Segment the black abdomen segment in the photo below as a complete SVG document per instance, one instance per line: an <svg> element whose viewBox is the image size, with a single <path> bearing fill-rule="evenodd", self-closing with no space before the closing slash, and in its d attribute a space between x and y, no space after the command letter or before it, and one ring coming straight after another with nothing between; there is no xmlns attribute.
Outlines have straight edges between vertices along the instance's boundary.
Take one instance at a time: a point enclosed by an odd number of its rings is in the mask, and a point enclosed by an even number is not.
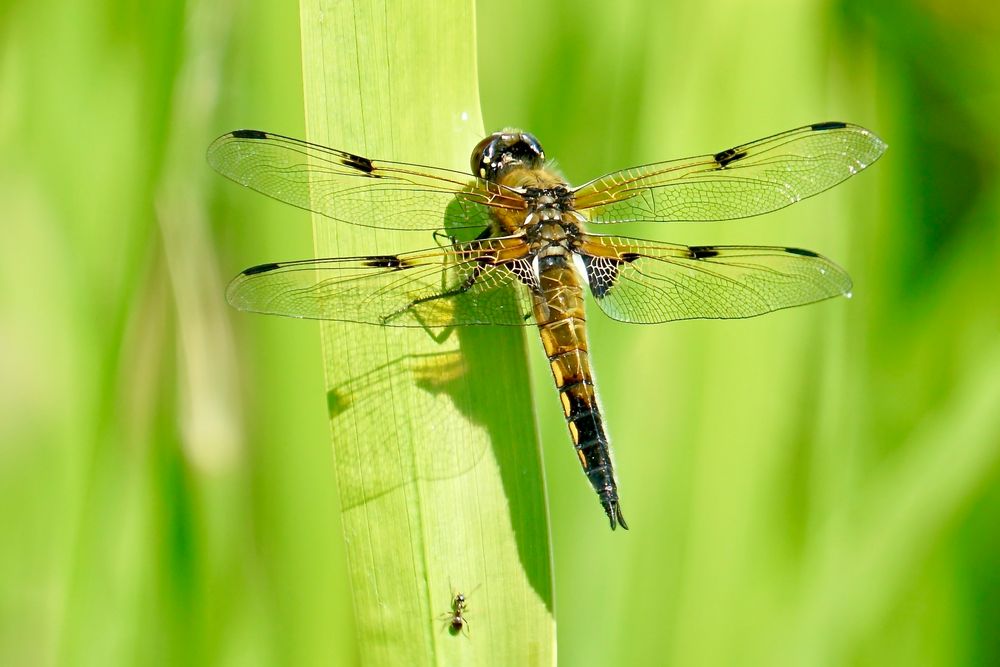
<svg viewBox="0 0 1000 667"><path fill-rule="evenodd" d="M590 379L582 380L559 387L560 397L567 423L574 446L584 471L598 495L608 517L613 530L617 524L628 530L627 524L622 516L610 453L610 449L594 388ZM586 350L578 350L585 361L587 356ZM550 358L550 363L555 364L558 360Z"/></svg>

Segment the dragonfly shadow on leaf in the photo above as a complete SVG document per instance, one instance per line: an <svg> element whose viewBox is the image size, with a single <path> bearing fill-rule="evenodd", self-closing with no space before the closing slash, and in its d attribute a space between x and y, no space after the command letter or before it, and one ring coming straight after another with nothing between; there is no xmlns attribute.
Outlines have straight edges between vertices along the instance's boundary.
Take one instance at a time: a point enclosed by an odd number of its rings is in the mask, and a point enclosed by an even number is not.
<svg viewBox="0 0 1000 667"><path fill-rule="evenodd" d="M349 455L360 463L353 474L339 479L343 508L348 510L376 499L406 484L419 480L447 479L467 473L484 454L485 445L449 437L446 413L452 400L448 394L458 392L464 372L461 356L457 350L421 354L401 355L340 382L326 392L330 420L347 419L367 426L366 432L349 441L335 443L335 447L355 450ZM435 437L414 437L409 434L418 430L439 436ZM400 419L419 419L420 424L400 423ZM395 410L394 404L407 403L407 410Z"/></svg>
<svg viewBox="0 0 1000 667"><path fill-rule="evenodd" d="M443 480L468 474L485 459L489 447L498 468L518 551L532 586L551 610L552 604L546 555L531 547L526 535L547 529L536 526L537 507L544 503L543 480L538 466L537 437L534 421L523 416L532 409L523 327L470 326L449 328L395 329L359 327L356 345L374 345L368 331L411 342L421 337L446 350L399 355L338 383L326 393L330 419L353 419L380 429L335 446L355 449L351 456L364 464L354 475L339 479L345 512L415 481ZM482 437L468 437L468 432L452 433L447 412L456 411L476 429L483 429ZM511 284L508 295L499 294L503 307L514 309L522 307ZM386 403L408 401L408 409L397 413ZM400 430L420 430L422 437L400 437ZM420 423L400 423L395 421L402 412ZM455 308L475 307L472 303L457 302ZM460 228L453 233L463 238L468 231ZM476 489L469 488L468 503ZM447 219L460 218L451 211Z"/></svg>

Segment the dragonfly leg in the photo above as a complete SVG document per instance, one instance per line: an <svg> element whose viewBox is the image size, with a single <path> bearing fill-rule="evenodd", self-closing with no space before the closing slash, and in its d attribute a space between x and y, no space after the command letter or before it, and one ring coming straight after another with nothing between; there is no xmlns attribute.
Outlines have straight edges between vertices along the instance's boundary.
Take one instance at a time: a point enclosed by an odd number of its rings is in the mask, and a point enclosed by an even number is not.
<svg viewBox="0 0 1000 667"><path fill-rule="evenodd" d="M456 288L426 297L419 298L411 302L397 313L388 317L387 319L421 304L430 302L438 299L447 298L460 295L471 289L482 272L482 267L477 265L461 285Z"/></svg>
<svg viewBox="0 0 1000 667"><path fill-rule="evenodd" d="M432 235L434 238L437 245L442 248L453 246L458 242L457 238L447 233L435 230Z"/></svg>
<svg viewBox="0 0 1000 667"><path fill-rule="evenodd" d="M460 295L471 289L482 272L482 267L477 265L461 285L453 289L412 301L407 306L383 318L383 322L387 322L407 311L421 304L444 298L448 298ZM434 334L428 326L423 321L418 311L413 312L414 317L435 341L441 343L450 336L453 327L447 327L439 334Z"/></svg>

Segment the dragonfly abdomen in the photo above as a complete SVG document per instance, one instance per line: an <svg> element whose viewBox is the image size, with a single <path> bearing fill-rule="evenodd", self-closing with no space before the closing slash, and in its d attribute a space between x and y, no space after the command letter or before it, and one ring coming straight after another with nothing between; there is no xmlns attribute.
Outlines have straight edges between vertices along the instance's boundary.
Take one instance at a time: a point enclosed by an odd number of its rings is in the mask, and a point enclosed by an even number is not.
<svg viewBox="0 0 1000 667"><path fill-rule="evenodd" d="M548 258L547 266L539 271L539 292L535 295L534 312L542 341L550 365L574 446L584 471L598 495L613 529L619 524L627 530L627 525L622 517L608 442L595 390L589 358L582 284L563 256Z"/></svg>

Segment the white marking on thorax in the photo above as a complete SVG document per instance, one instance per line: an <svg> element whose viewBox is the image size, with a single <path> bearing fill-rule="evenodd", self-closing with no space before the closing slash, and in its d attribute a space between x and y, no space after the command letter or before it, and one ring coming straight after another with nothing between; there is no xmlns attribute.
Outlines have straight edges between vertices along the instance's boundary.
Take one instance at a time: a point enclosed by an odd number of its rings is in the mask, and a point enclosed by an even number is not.
<svg viewBox="0 0 1000 667"><path fill-rule="evenodd" d="M580 277L583 284L589 288L590 284L588 275L583 257L578 252L571 252L573 266Z"/></svg>

